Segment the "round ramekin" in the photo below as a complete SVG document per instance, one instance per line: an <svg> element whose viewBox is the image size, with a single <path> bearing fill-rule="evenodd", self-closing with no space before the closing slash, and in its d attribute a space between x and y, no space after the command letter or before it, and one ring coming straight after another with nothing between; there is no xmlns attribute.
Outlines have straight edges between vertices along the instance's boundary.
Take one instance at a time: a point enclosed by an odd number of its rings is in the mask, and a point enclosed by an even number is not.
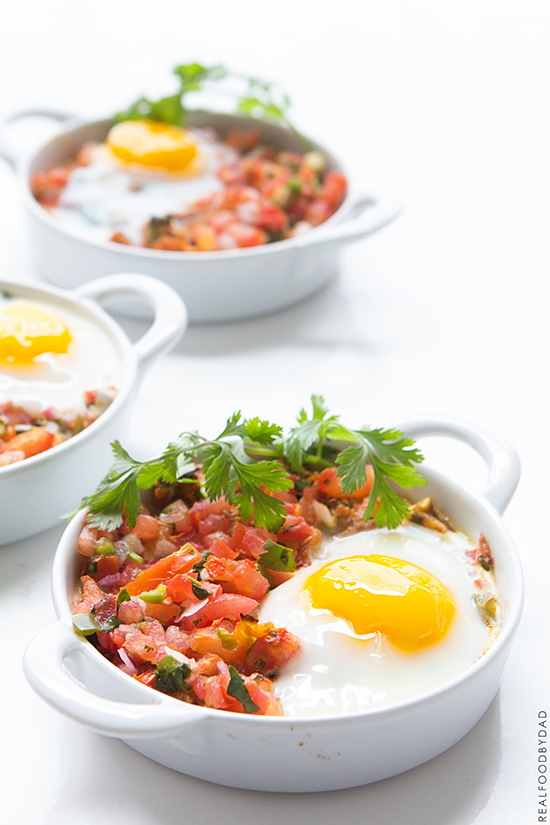
<svg viewBox="0 0 550 825"><path fill-rule="evenodd" d="M168 286L142 274L117 274L94 280L72 291L28 283L0 282L0 290L39 302L44 301L66 308L84 316L99 327L111 342L121 362L121 380L117 395L111 405L85 430L51 449L17 463L0 468L0 545L21 540L53 526L61 515L77 507L83 496L90 492L107 472L112 464L111 441L125 436L135 396L144 372L157 358L171 349L182 336L187 324L186 308L179 296ZM123 330L101 307L98 302L117 298L138 300L152 308L154 319L151 327L135 344L131 344Z"/></svg>
<svg viewBox="0 0 550 825"><path fill-rule="evenodd" d="M519 480L519 461L516 452L500 438L454 423L424 419L399 425L409 435L448 435L472 445L489 464L489 482L483 495L476 497L436 471L422 471L429 484L417 490L417 498L432 495L460 528L477 542L482 531L491 546L504 618L501 632L486 654L459 677L432 692L394 706L348 716L323 716L312 718L250 716L185 704L139 683L110 663L90 643L72 631L70 604L76 590L79 572L76 546L83 519L82 513L69 525L60 542L53 567L53 598L59 622L43 629L27 648L23 665L28 680L41 697L66 716L99 733L118 738L156 762L186 774L220 784L245 789L285 792L309 792L348 788L387 778L426 762L455 744L478 722L494 698L520 617L523 603L523 581L519 559L501 516Z"/></svg>
<svg viewBox="0 0 550 825"><path fill-rule="evenodd" d="M72 116L44 110L19 112L6 121L0 133L0 155L17 168L27 220L33 268L41 279L70 289L100 275L129 270L155 276L175 289L185 301L191 322L215 322L235 320L256 316L284 308L320 290L338 273L338 253L346 245L380 229L396 217L400 208L390 200L354 192L353 179L334 155L319 144L311 143L325 155L331 168L342 171L348 179L349 191L338 211L322 225L299 237L257 247L209 252L179 252L158 250L92 240L67 229L36 201L29 188L30 179L37 172L46 170L72 159L80 146L89 141L104 141L112 120L83 123ZM188 119L191 126L211 126L224 137L231 128L259 129L263 140L282 149L303 151L303 146L295 135L280 126L240 116L199 112L191 112ZM28 158L18 159L7 145L6 136L9 123L34 115L49 117L62 122L61 131ZM127 314L143 317L135 304L125 309ZM76 258L80 262L77 268L71 264Z"/></svg>

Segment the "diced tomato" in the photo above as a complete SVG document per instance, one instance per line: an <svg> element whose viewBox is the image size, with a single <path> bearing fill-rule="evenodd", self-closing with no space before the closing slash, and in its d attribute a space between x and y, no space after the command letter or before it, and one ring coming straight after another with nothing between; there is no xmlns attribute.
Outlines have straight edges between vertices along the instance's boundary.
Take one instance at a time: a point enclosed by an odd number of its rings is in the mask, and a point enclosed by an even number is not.
<svg viewBox="0 0 550 825"><path fill-rule="evenodd" d="M117 616L117 599L115 595L108 595L103 597L103 599L94 606L94 614L97 621L100 625L103 625Z"/></svg>
<svg viewBox="0 0 550 825"><path fill-rule="evenodd" d="M121 588L127 586L137 575L142 569L142 566L130 558L128 558L124 564L123 568L121 572L120 582L119 583Z"/></svg>
<svg viewBox="0 0 550 825"><path fill-rule="evenodd" d="M78 541L78 552L88 558L94 555L96 549L97 539L97 532L92 528L85 525L80 533Z"/></svg>
<svg viewBox="0 0 550 825"><path fill-rule="evenodd" d="M227 515L220 513L221 514L212 513L200 518L201 519L198 525L198 532L202 541L205 537L213 533L223 533L227 534L231 528L231 519Z"/></svg>
<svg viewBox="0 0 550 825"><path fill-rule="evenodd" d="M56 167L46 172L40 172L35 174L32 178L30 184L32 192L37 201L46 206L52 206L57 203L62 192L68 182L69 176L69 170Z"/></svg>
<svg viewBox="0 0 550 825"><path fill-rule="evenodd" d="M212 251L218 249L217 235L213 228L205 223L197 224L193 227L193 239L196 246L199 251Z"/></svg>
<svg viewBox="0 0 550 825"><path fill-rule="evenodd" d="M243 709L239 702L228 695L223 689L219 675L209 677L200 675L193 683L193 691L202 702L208 707L224 710L232 710L240 713Z"/></svg>
<svg viewBox="0 0 550 825"><path fill-rule="evenodd" d="M281 716L284 712L281 704L272 694L273 685L268 679L247 679L245 676L245 684L252 700L259 708L255 715L264 715Z"/></svg>
<svg viewBox="0 0 550 825"><path fill-rule="evenodd" d="M285 229L288 225L288 218L284 211L274 203L270 203L266 198L262 203L259 219L259 226L271 232L277 232Z"/></svg>
<svg viewBox="0 0 550 825"><path fill-rule="evenodd" d="M176 533L184 533L192 528L192 522L189 509L185 503L180 498L170 505L169 511L161 514L159 518L162 523L172 524Z"/></svg>
<svg viewBox="0 0 550 825"><path fill-rule="evenodd" d="M97 570L94 574L95 581L100 581L107 576L116 575L119 571L119 559L117 555L111 555L107 556L100 556L97 560Z"/></svg>
<svg viewBox="0 0 550 825"><path fill-rule="evenodd" d="M277 536L277 541L284 544L285 540L290 542L305 538L312 534L312 528L301 515L296 515L288 514L282 527Z"/></svg>
<svg viewBox="0 0 550 825"><path fill-rule="evenodd" d="M160 250L179 251L193 251L193 245L181 238L170 235L162 235L154 241L151 245L152 248Z"/></svg>
<svg viewBox="0 0 550 825"><path fill-rule="evenodd" d="M217 581L228 582L232 582L234 571L238 563L237 561L212 555L207 558L204 567L210 579Z"/></svg>
<svg viewBox="0 0 550 825"><path fill-rule="evenodd" d="M235 239L238 247L243 248L251 247L265 244L268 240L266 235L260 228L248 225L241 222L235 222L226 227L226 232Z"/></svg>
<svg viewBox="0 0 550 825"><path fill-rule="evenodd" d="M94 604L102 600L105 596L104 592L101 589L91 577L86 575L86 576L81 577L82 587L82 594L84 599Z"/></svg>
<svg viewBox="0 0 550 825"><path fill-rule="evenodd" d="M180 609L178 605L173 604L155 603L146 602L145 604L144 611L145 615L156 620L164 625L168 625L177 618Z"/></svg>
<svg viewBox="0 0 550 825"><path fill-rule="evenodd" d="M142 571L131 581L126 586L127 590L130 595L138 595L142 592L146 591L153 590L167 579L179 573L188 572L195 564L199 555L195 549L191 545L186 544L179 550L166 557L160 559L148 568Z"/></svg>
<svg viewBox="0 0 550 825"><path fill-rule="evenodd" d="M347 182L345 177L338 171L332 170L327 173L324 179L321 189L321 198L325 200L331 207L336 208L340 205L343 200L347 190Z"/></svg>
<svg viewBox="0 0 550 825"><path fill-rule="evenodd" d="M148 668L143 671L134 675L133 678L142 683L150 687L155 687L156 681L156 670L153 668Z"/></svg>
<svg viewBox="0 0 550 825"><path fill-rule="evenodd" d="M234 582L237 592L242 595L246 596L259 602L263 598L269 587L269 582L259 571L257 565L248 560L242 560L238 564L233 573Z"/></svg>
<svg viewBox="0 0 550 825"><path fill-rule="evenodd" d="M224 590L238 593L258 601L266 594L270 582L260 573L256 564L249 560L242 560L238 561L210 556L205 563L205 568L210 578L220 582L228 583L229 586L224 586Z"/></svg>
<svg viewBox="0 0 550 825"><path fill-rule="evenodd" d="M214 653L204 653L197 661L198 674L206 677L215 676L218 672L218 664L223 660Z"/></svg>
<svg viewBox="0 0 550 825"><path fill-rule="evenodd" d="M216 232L220 232L224 230L232 223L236 221L237 217L235 212L227 210L222 210L211 215L208 219L210 224Z"/></svg>
<svg viewBox="0 0 550 825"><path fill-rule="evenodd" d="M374 484L374 471L371 464L366 466L366 483L352 493L344 495L341 488L340 481L337 476L337 468L333 467L327 468L320 473L316 480L317 483L326 495L333 498L347 498L360 499L369 495Z"/></svg>
<svg viewBox="0 0 550 825"><path fill-rule="evenodd" d="M307 208L304 219L315 227L326 221L334 212L334 209L325 199L319 198L312 201Z"/></svg>
<svg viewBox="0 0 550 825"><path fill-rule="evenodd" d="M133 532L143 541L151 540L157 537L159 532L159 521L150 515L140 514L137 519L136 524L132 532Z"/></svg>
<svg viewBox="0 0 550 825"><path fill-rule="evenodd" d="M257 145L260 139L260 132L256 128L245 132L238 130L230 130L226 136L225 140L227 144L233 147L243 153L252 149Z"/></svg>
<svg viewBox="0 0 550 825"><path fill-rule="evenodd" d="M212 625L202 628L197 628L193 633L190 639L189 646L192 651L202 657L207 654L215 654L219 659L224 661L229 664L238 665L242 664L247 649L237 646L234 649L226 644L224 648L224 640L223 633L218 633L218 626ZM229 632L225 631L226 635L232 637Z"/></svg>
<svg viewBox="0 0 550 825"><path fill-rule="evenodd" d="M172 601L180 604L187 599L192 597L192 584L187 574L178 574L166 580L167 595Z"/></svg>
<svg viewBox="0 0 550 825"><path fill-rule="evenodd" d="M277 536L262 528L253 527L237 522L232 530L231 537L234 543L236 549L240 550L243 554L257 559L264 551L264 545L268 539L275 541Z"/></svg>
<svg viewBox="0 0 550 825"><path fill-rule="evenodd" d="M157 621L147 622L147 633L137 630L136 632L127 634L122 647L140 662L149 662L154 663L161 658L163 652L159 649L165 642L164 632L162 631L162 627ZM162 637L160 637L154 625L158 625L162 632Z"/></svg>
<svg viewBox="0 0 550 825"><path fill-rule="evenodd" d="M241 615L246 615L257 606L258 602L250 598L236 594L230 594L222 593L218 597L213 600L204 600L199 608L191 615L182 619L180 623L183 628L187 630L191 630L195 627L205 627L210 623L217 619L227 618L237 622Z"/></svg>
<svg viewBox="0 0 550 825"><path fill-rule="evenodd" d="M204 537L203 542L205 547L217 557L233 559L237 557L238 553L232 546L232 541L229 536L220 532L218 532Z"/></svg>
<svg viewBox="0 0 550 825"><path fill-rule="evenodd" d="M8 441L0 444L0 453L7 451L22 451L26 458L36 455L51 448L54 444L55 439L55 435L47 430L43 427L33 427L32 429L16 435Z"/></svg>
<svg viewBox="0 0 550 825"><path fill-rule="evenodd" d="M266 635L256 640L247 653L244 664L245 673L257 672L265 676L274 677L280 673L291 659L301 651L300 639L288 630L282 628L273 630Z"/></svg>
<svg viewBox="0 0 550 825"><path fill-rule="evenodd" d="M241 169L239 165L226 165L221 167L217 170L216 175L220 181L226 185L232 185L242 183L244 183L244 177Z"/></svg>

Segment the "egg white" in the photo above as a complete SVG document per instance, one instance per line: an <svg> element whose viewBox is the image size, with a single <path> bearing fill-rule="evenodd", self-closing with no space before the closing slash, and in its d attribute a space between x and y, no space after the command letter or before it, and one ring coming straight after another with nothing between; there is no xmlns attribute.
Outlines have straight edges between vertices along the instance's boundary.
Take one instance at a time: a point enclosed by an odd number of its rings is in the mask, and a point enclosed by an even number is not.
<svg viewBox="0 0 550 825"><path fill-rule="evenodd" d="M480 657L488 645L488 630L472 598L475 588L473 581L475 573L465 554L472 546L465 536L455 533L440 534L417 525L407 525L393 531L381 530L366 531L344 538L326 540L321 554L310 567L299 570L294 577L268 594L261 607L258 620L285 627L301 639L302 651L275 681L275 695L281 702L287 716L313 716L331 714L349 714L392 705L434 690L460 675ZM312 608L306 582L310 575L329 561L352 556L370 554L385 555L412 562L437 577L451 593L456 610L449 630L440 642L416 652L406 653L397 649L380 633L358 636L347 622L325 611Z"/></svg>
<svg viewBox="0 0 550 825"><path fill-rule="evenodd" d="M237 161L238 155L234 149L219 139L211 129L189 129L193 141L197 146L198 154L189 171L178 174L139 168L138 164L125 164L116 158L105 144L91 147L91 164L73 169L56 207L50 211L69 229L96 240L108 240L115 231L123 232L133 244L142 244L142 226L152 217L162 217L168 214L179 214L191 203L224 188L216 174L220 166Z"/></svg>
<svg viewBox="0 0 550 825"><path fill-rule="evenodd" d="M22 406L30 412L38 414L46 408L53 406L60 412L73 409L82 404L84 391L112 387L119 388L122 375L122 365L114 343L99 326L80 313L56 304L40 301L39 306L63 319L69 330L72 339L66 354L44 353L38 356L29 364L21 365L0 363L0 403L10 401L18 406Z"/></svg>

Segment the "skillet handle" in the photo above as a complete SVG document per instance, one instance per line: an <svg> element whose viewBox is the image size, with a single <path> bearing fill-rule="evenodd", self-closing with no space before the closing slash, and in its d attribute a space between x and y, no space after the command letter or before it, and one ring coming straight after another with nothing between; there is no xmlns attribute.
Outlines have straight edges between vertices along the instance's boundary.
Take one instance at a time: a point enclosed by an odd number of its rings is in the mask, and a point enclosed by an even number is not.
<svg viewBox="0 0 550 825"><path fill-rule="evenodd" d="M135 299L152 307L154 314L153 324L134 347L137 358L139 371L143 373L157 357L171 350L181 338L187 326L188 315L186 307L180 296L169 286L158 280L142 274L118 274L103 277L87 283L74 290L76 297L92 299L99 302L110 298Z"/></svg>
<svg viewBox="0 0 550 825"><path fill-rule="evenodd" d="M35 109L28 109L17 112L4 119L0 125L0 155L14 170L17 164L18 157L6 136L9 126L20 120L31 117L39 117L56 121L60 123L77 120L76 116L71 113L62 112L55 110L37 108Z"/></svg>
<svg viewBox="0 0 550 825"><path fill-rule="evenodd" d="M425 436L446 436L459 440L473 448L486 463L488 470L487 484L482 496L492 507L502 514L511 500L520 478L520 460L517 452L507 441L497 434L456 422L436 419L413 419L394 425L408 436L415 438Z"/></svg>
<svg viewBox="0 0 550 825"><path fill-rule="evenodd" d="M172 705L177 700L169 700L160 693L152 692L151 704L126 703L105 699L90 692L70 675L64 664L66 657L89 656L94 652L86 640L78 636L64 620L60 621L43 629L29 644L23 657L23 669L28 682L40 697L65 716L84 725L97 733L112 737L131 738L149 738L170 734L174 735L183 728L202 723L207 717L195 706L191 714L184 704Z"/></svg>
<svg viewBox="0 0 550 825"><path fill-rule="evenodd" d="M298 246L325 246L330 245L341 246L361 239L379 230L395 219L401 213L401 206L392 199L365 194L356 198L351 210L355 216L333 225L316 227L315 232L309 232L298 238Z"/></svg>

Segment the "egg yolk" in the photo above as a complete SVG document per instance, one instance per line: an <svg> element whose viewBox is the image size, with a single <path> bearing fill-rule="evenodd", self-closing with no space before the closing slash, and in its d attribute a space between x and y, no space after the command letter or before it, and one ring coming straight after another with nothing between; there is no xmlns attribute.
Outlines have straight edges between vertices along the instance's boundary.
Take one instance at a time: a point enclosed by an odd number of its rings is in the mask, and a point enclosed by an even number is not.
<svg viewBox="0 0 550 825"><path fill-rule="evenodd" d="M126 163L132 163L156 168L160 168L173 172L180 172L186 169L197 154L197 147L184 129L168 124L153 121L140 120L136 121L124 121L112 127L108 134L106 143L115 156Z"/></svg>
<svg viewBox="0 0 550 825"><path fill-rule="evenodd" d="M327 564L309 577L307 585L313 607L330 611L334 616L346 620L359 636L379 632L385 636L398 648L404 651L415 651L440 641L448 630L455 610L451 594L438 579L425 570L411 563L399 559L377 555L370 555L339 559Z"/></svg>
<svg viewBox="0 0 550 825"><path fill-rule="evenodd" d="M12 301L0 308L0 361L9 364L28 364L37 356L47 352L58 353L66 353L71 341L71 336L65 323L57 316L45 308L31 302L19 301Z"/></svg>

